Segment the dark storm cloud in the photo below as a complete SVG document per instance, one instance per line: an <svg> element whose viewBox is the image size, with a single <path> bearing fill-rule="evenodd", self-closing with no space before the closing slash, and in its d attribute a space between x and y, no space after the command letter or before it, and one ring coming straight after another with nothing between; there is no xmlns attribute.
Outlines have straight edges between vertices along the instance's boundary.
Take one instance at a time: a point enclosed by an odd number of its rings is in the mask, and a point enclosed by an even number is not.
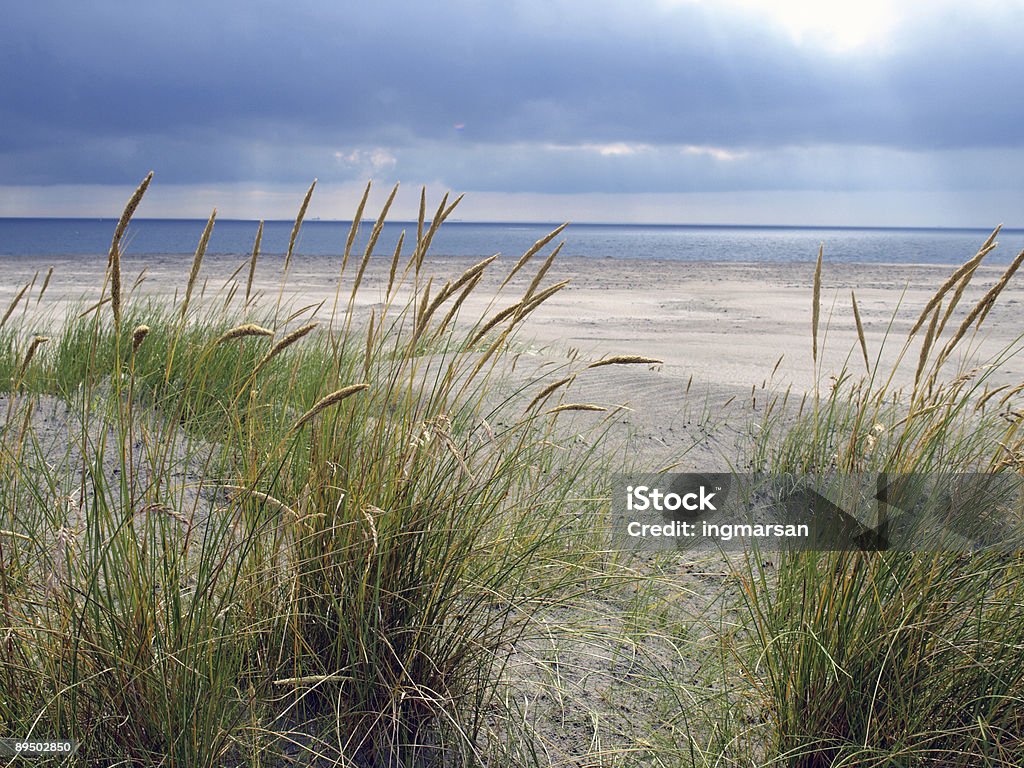
<svg viewBox="0 0 1024 768"><path fill-rule="evenodd" d="M678 145L710 146L754 153L804 146L870 146L911 151L1021 146L1024 107L1015 94L1024 77L1024 53L1013 37L1015 24L941 20L894 40L890 51L833 56L757 29L750 20L693 8L602 11L588 3L282 3L264 2L158 3L58 2L6 8L0 47L0 184L126 183L153 167L169 183L260 180L356 179L376 170L422 178L461 177L492 189L686 190L707 183L724 188L759 187L786 170L766 162L723 165L706 156L679 154ZM653 150L572 161L550 147L620 143L653 146Z"/></svg>

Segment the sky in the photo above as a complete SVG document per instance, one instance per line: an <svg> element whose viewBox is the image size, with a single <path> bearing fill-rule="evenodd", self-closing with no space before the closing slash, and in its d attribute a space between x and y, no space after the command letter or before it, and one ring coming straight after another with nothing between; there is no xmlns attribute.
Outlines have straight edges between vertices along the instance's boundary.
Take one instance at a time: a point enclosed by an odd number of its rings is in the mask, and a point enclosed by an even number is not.
<svg viewBox="0 0 1024 768"><path fill-rule="evenodd" d="M126 2L51 0L6 4L0 37L0 216L114 216L149 169L156 175L138 216L204 218L215 205L223 218L292 218L311 180L319 179L309 216L348 220L368 179L373 181L372 206L379 206L395 182L402 184L393 212L397 218L414 218L422 185L434 201L447 190L467 195L454 216L466 220L885 226L1024 226L1024 45L1024 0L893 1L719 0L567 0L311 1L231 0Z"/></svg>

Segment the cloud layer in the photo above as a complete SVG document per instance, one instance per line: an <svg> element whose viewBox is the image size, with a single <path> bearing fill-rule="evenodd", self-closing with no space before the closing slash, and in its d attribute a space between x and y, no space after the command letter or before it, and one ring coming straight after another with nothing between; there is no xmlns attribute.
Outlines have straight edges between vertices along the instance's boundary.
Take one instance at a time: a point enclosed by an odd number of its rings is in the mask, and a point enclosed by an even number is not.
<svg viewBox="0 0 1024 768"><path fill-rule="evenodd" d="M661 2L611 9L576 1L338 3L234 2L83 3L58 0L41 5L18 4L6 10L0 43L0 186L132 184L149 168L157 169L161 182L182 185L299 183L314 177L340 184L367 178L410 180L490 192L553 194L621 194L785 190L998 189L1015 187L1024 163L1024 103L1016 96L1024 76L1024 50L1014 36L1024 18L1020 3L989 4L973 15L955 6L905 19L881 44L836 51L723 3Z"/></svg>

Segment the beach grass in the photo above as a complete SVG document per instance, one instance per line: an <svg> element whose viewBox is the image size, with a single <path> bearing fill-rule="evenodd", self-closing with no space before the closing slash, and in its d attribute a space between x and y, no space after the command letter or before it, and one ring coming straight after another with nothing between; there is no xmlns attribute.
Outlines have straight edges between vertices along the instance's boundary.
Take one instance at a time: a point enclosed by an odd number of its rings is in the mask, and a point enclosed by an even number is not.
<svg viewBox="0 0 1024 768"><path fill-rule="evenodd" d="M80 742L76 761L149 765L279 764L289 758L351 765L477 764L511 746L497 693L510 650L528 624L531 605L567 587L582 556L568 550L559 532L578 495L592 496L593 448L564 450L555 431L559 401L549 393L550 409L524 409L520 393L502 394L502 366L517 329L560 286L544 287L540 272L525 294L468 321L458 311L491 259L443 282L421 269L429 239L454 206L444 202L408 254L397 253L387 296L369 314L357 309L356 294L374 243L352 258L356 271L339 277L351 290L329 317L320 306L294 309L284 299L284 283L271 306L253 300L252 285L230 281L218 296L204 296L199 284L210 219L180 301L132 299L121 290L119 242L149 178L128 204L112 244L102 301L70 314L48 341L20 339L14 324L3 328L0 370L7 393L0 471L0 581L4 635L0 648L0 721L4 737L62 736ZM35 417L47 406L66 419L67 432L48 436ZM548 382L530 380L530 398Z"/></svg>
<svg viewBox="0 0 1024 768"><path fill-rule="evenodd" d="M115 229L100 300L46 318L47 276L20 289L0 325L0 699L0 738L74 738L81 746L66 765L426 766L431 765L725 766L1010 765L1024 764L1024 563L1019 554L867 551L722 554L615 553L607 533L609 475L633 467L604 440L620 410L579 396L579 383L614 366L652 366L662 361L639 353L566 360L537 374L515 375L521 329L567 283L547 277L560 248L557 227L506 270L492 256L446 276L429 273L430 243L459 200L442 199L429 220L425 194L407 250L373 253L396 190L391 191L361 252L354 249L370 188L359 205L339 263L334 299L302 307L289 298L288 275L298 270L301 227L315 184L300 205L283 267L266 265L259 225L252 252L219 289L208 290L203 263L216 216L211 216L174 299L128 291L121 275L124 235L150 180L145 178ZM821 251L810 287L809 357L818 385L801 399L763 384L728 412L731 434L751 435L742 455L723 457L734 466L767 472L1017 473L1023 464L1021 387L994 383L1021 341L982 361L975 352L987 317L1024 255L970 304L963 299L996 234L949 276L903 338L885 334L897 362L869 345L856 296L850 296L858 343L838 372L825 366L829 319L820 307L829 266ZM720 410L690 379L685 404L705 436ZM387 287L366 285L367 266L374 257L389 261ZM280 284L261 292L256 276L278 268Z"/></svg>
<svg viewBox="0 0 1024 768"><path fill-rule="evenodd" d="M788 765L1015 765L1024 757L1024 725L1019 704L1024 694L1024 561L1019 553L997 549L952 552L938 551L791 552L772 557L749 555L742 572L746 630L751 633L751 650L743 663L766 715L773 759ZM871 361L862 329L857 335L866 373L854 373L851 366L829 376L793 418L783 407L763 417L754 454L758 470L780 473L868 472L900 477L928 476L952 488L962 473L1018 473L1019 388L989 383L1021 350L1021 336L990 359L979 359L972 346L981 336L985 316L1022 261L1019 255L973 306L961 307L959 302L980 261L994 247L995 234L937 290L903 340L885 336L885 343L899 345L894 368L883 370L881 348ZM913 369L912 385L897 387L901 367ZM988 513L980 504L971 512L980 519Z"/></svg>

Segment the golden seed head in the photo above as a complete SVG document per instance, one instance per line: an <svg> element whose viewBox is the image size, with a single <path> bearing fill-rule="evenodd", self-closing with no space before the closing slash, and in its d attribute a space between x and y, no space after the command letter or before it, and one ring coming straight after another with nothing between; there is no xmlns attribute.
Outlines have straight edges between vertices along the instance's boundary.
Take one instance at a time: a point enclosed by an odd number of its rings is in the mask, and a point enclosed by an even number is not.
<svg viewBox="0 0 1024 768"><path fill-rule="evenodd" d="M217 345L234 339L247 337L258 336L268 337L273 335L273 331L252 323L246 323L230 329L223 334L214 344Z"/></svg>
<svg viewBox="0 0 1024 768"><path fill-rule="evenodd" d="M132 353L136 352L150 331L149 325L141 324L134 329L132 333Z"/></svg>
<svg viewBox="0 0 1024 768"><path fill-rule="evenodd" d="M594 404L584 403L570 403L557 406L547 411L547 414L555 414L568 411L603 412L609 410L605 407Z"/></svg>
<svg viewBox="0 0 1024 768"><path fill-rule="evenodd" d="M49 341L50 337L40 335L36 335L30 344L20 370L20 375L24 375L39 346Z"/></svg>
<svg viewBox="0 0 1024 768"><path fill-rule="evenodd" d="M652 365L663 364L662 360L654 358L637 355L616 355L600 360L589 365L588 368L594 368L611 365L630 365L645 364Z"/></svg>

